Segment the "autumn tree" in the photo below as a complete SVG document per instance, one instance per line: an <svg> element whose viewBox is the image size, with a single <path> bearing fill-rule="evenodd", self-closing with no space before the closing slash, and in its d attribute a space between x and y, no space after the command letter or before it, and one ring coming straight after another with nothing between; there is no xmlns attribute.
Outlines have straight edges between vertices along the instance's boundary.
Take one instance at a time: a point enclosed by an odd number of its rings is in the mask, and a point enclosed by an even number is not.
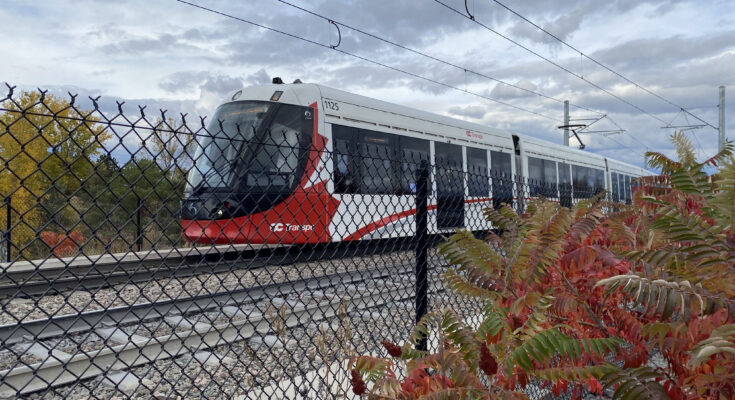
<svg viewBox="0 0 735 400"><path fill-rule="evenodd" d="M23 92L17 96L7 100L0 105L0 156L5 163L0 173L0 196L12 206L11 231L13 247L21 252L27 249L41 230L72 226L84 211L75 201L84 180L94 172L94 159L100 155L104 142L110 135L93 115L93 111L81 110L65 99L43 92ZM7 223L4 213L0 213L3 228Z"/></svg>
<svg viewBox="0 0 735 400"><path fill-rule="evenodd" d="M183 121L179 122L170 117L165 119L158 117L153 125L153 128L144 140L151 156L170 179L182 178L192 161L191 147L193 135L191 134Z"/></svg>

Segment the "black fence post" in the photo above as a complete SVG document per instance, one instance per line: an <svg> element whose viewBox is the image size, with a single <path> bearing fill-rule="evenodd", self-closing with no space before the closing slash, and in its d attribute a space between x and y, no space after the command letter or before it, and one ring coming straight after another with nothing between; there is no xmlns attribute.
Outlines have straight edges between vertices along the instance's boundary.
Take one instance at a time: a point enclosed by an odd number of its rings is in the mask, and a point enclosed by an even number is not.
<svg viewBox="0 0 735 400"><path fill-rule="evenodd" d="M142 236L141 211L141 200L139 195L136 191L136 239L137 251L142 251L142 240L143 242Z"/></svg>
<svg viewBox="0 0 735 400"><path fill-rule="evenodd" d="M429 244L428 231L428 210L429 176L429 165L427 161L422 161L418 173L416 197L416 226L415 241L416 245L415 249L416 265L416 295L415 299L416 315L417 324L427 312L428 306L428 287L427 268L428 270L427 256ZM427 338L423 337L415 347L419 350L427 351Z"/></svg>
<svg viewBox="0 0 735 400"><path fill-rule="evenodd" d="M12 249L11 240L11 230L12 226L11 221L11 200L10 196L6 196L5 200L6 206L6 229L4 233L4 238L6 247L5 256L6 260L4 261L10 262L11 258L11 247Z"/></svg>

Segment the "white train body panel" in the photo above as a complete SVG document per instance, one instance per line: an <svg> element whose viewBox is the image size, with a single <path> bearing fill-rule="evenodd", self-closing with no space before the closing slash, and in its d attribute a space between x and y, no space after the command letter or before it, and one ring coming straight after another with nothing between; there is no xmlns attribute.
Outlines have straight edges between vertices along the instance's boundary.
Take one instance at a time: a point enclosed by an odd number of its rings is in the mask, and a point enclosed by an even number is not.
<svg viewBox="0 0 735 400"><path fill-rule="evenodd" d="M575 168L585 171L593 171L597 179L604 170L604 188L609 191L613 189L611 177L635 177L649 174L647 170L590 153L541 140L377 100L314 84L279 84L244 88L235 101L252 100L269 101L277 91L282 92L277 102L307 107L315 106L318 111L316 126L319 134L326 139L325 151L320 155L317 168L309 175L307 186L323 183L330 196L337 200L338 206L328 226L329 236L333 241L413 236L414 232L415 194L391 194L341 193L335 185L335 161L332 156L335 151L335 131L352 132L355 141L361 141L360 135L366 132L384 135L393 143L402 143L410 138L426 141L431 164L435 165L438 147L457 153L461 147L461 168L467 171L469 164L482 165L482 149L487 155L485 165L492 171L492 165L510 160L507 173L521 175L526 179L534 177L539 165L543 165L546 173L555 172L557 181L552 184L560 183L564 167L569 169L571 179ZM469 183L465 179L464 196L464 226L473 230L491 229L490 225L483 217L483 209L492 204L493 197L499 194L472 195ZM448 232L452 229L438 227L437 211L438 203L437 178L432 176L432 188L429 200L429 232ZM550 192L549 197L559 202L561 192ZM488 177L487 187L491 186L492 179ZM226 101L233 101L234 92ZM310 212L323 212L315 209Z"/></svg>

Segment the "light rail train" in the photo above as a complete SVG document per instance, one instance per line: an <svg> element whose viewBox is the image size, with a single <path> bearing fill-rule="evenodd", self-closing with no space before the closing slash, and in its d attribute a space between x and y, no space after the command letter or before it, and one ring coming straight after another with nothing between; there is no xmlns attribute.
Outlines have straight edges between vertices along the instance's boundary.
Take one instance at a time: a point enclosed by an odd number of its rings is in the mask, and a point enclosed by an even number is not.
<svg viewBox="0 0 735 400"><path fill-rule="evenodd" d="M429 205L429 231L435 233L462 227L478 230L491 228L482 216L482 208L503 203L517 203L534 196L544 196L568 205L602 190L610 191L612 201L631 202L631 178L651 174L644 169L597 155L541 140L401 106L314 84L282 84L278 78L274 84L245 88L234 93L216 110L205 133L196 135L197 148L189 175L182 210L183 237L192 242L227 244L240 243L302 244L413 236L414 231L416 171L422 159L432 166ZM513 176L520 177L530 184L522 186Z"/></svg>

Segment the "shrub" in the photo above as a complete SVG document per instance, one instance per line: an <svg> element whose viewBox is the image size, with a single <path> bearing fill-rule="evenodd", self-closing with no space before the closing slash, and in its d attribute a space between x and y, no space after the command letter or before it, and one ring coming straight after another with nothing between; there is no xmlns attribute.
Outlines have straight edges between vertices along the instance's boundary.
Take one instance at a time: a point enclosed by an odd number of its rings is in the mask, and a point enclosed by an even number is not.
<svg viewBox="0 0 735 400"><path fill-rule="evenodd" d="M77 230L73 230L67 234L60 234L50 231L45 231L40 234L41 239L52 251L53 255L60 258L70 256L76 253L85 242L85 238L81 232Z"/></svg>
<svg viewBox="0 0 735 400"><path fill-rule="evenodd" d="M355 388L373 398L411 399L418 398L517 398L532 377L540 380L556 394L571 391L573 398L581 398L585 391L600 393L605 389L616 398L732 398L735 394L735 325L733 320L735 283L735 164L730 143L719 155L697 164L689 143L681 133L672 136L681 160L674 162L657 153L647 153L648 164L661 170L661 176L639 179L632 206L606 215L602 212L613 208L600 197L582 201L569 210L545 199L530 202L526 214L519 216L507 205L498 210L487 209L485 215L503 234L480 240L461 230L441 243L439 250L454 266L442 274L445 284L459 294L485 302L481 324L468 327L453 310L438 310L426 315L400 350L393 343L385 346L393 358L354 357L350 360ZM413 349L429 333L437 335L443 347L431 353ZM718 174L707 177L704 167L720 166ZM651 364L648 356L654 354L664 362Z"/></svg>

